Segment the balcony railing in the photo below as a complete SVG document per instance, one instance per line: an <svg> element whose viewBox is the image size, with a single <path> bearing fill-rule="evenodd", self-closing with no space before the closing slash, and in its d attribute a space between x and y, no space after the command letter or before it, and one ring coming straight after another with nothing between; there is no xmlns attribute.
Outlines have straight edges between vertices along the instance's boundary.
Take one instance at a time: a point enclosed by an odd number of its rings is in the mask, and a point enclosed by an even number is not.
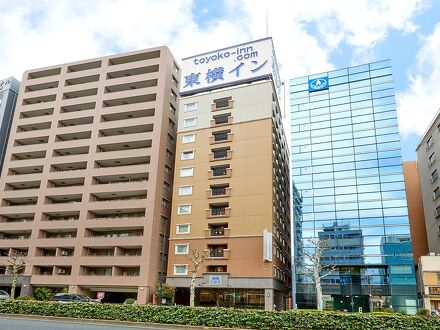
<svg viewBox="0 0 440 330"><path fill-rule="evenodd" d="M225 195L226 193L226 188L228 187L213 187L211 188L212 192L213 197L214 196L218 196Z"/></svg>

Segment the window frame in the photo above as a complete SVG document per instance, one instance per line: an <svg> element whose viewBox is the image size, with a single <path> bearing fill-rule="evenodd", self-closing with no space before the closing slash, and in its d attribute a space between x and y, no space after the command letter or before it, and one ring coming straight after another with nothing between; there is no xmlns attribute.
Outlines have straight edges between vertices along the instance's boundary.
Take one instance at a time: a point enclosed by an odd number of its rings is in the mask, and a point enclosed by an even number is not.
<svg viewBox="0 0 440 330"><path fill-rule="evenodd" d="M183 223L179 224L176 224L176 235L181 235L190 234L191 230L191 224L189 223ZM183 226L185 226L189 229L185 232L181 232L180 233L179 228Z"/></svg>
<svg viewBox="0 0 440 330"><path fill-rule="evenodd" d="M190 215L192 212L192 204L178 204L177 207L177 215ZM181 211L181 207L184 207L187 206L189 207L189 211L188 213L184 213Z"/></svg>
<svg viewBox="0 0 440 330"><path fill-rule="evenodd" d="M176 276L187 276L188 274L188 265L186 264L173 264L173 274ZM176 272L177 267L181 266L179 267L185 267L185 273L180 273Z"/></svg>

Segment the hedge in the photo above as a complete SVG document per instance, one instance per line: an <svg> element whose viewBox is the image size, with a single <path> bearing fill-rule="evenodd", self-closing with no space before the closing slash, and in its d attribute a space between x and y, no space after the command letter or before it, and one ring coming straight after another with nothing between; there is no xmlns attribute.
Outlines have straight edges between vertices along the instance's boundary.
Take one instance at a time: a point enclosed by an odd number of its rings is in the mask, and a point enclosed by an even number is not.
<svg viewBox="0 0 440 330"><path fill-rule="evenodd" d="M276 330L287 329L297 329L356 330L360 329L371 330L395 330L399 329L412 330L427 330L440 329L440 317L432 316L428 317L383 313L368 313L362 314L304 310L300 310L284 312L223 308L183 307L128 304L121 305L92 303L78 303L66 304L54 302L24 301L0 302L0 313L23 314L31 315L95 319L115 320L154 323L207 326L212 327L221 327Z"/></svg>

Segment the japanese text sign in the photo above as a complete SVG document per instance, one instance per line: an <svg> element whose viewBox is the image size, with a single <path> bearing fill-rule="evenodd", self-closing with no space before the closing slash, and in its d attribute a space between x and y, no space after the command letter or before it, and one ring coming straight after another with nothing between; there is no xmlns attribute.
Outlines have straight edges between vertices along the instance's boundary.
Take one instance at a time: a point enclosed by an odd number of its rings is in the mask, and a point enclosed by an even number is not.
<svg viewBox="0 0 440 330"><path fill-rule="evenodd" d="M271 38L267 38L258 40L186 58L183 59L182 70L181 95L185 95L235 84L257 80L267 77L272 77L275 86L278 92L281 85L280 82L276 59Z"/></svg>

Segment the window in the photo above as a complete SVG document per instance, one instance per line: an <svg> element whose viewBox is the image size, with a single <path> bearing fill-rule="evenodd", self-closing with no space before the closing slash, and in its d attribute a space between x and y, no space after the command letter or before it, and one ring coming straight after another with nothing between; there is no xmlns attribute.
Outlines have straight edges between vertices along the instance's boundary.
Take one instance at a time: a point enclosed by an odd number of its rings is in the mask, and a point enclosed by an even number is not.
<svg viewBox="0 0 440 330"><path fill-rule="evenodd" d="M197 118L196 117L192 117L192 118L183 119L183 126L184 128L191 127L195 126L197 121Z"/></svg>
<svg viewBox="0 0 440 330"><path fill-rule="evenodd" d="M227 170L229 169L229 165L225 165L221 166L211 167L212 171L213 171L213 175L214 177L219 176L223 176L227 175Z"/></svg>
<svg viewBox="0 0 440 330"><path fill-rule="evenodd" d="M190 224L180 224L176 225L176 234L189 234L190 232Z"/></svg>
<svg viewBox="0 0 440 330"><path fill-rule="evenodd" d="M172 168L169 166L165 164L165 172L170 175L172 175Z"/></svg>
<svg viewBox="0 0 440 330"><path fill-rule="evenodd" d="M435 211L434 214L435 212L435 216L436 218L440 217L440 206L438 206L439 207L436 207Z"/></svg>
<svg viewBox="0 0 440 330"><path fill-rule="evenodd" d="M433 200L436 200L440 195L440 187L437 187L433 192Z"/></svg>
<svg viewBox="0 0 440 330"><path fill-rule="evenodd" d="M181 168L180 171L180 177L189 177L193 176L194 172L194 168L193 167L189 167L187 168Z"/></svg>
<svg viewBox="0 0 440 330"><path fill-rule="evenodd" d="M217 110L221 109L222 108L226 108L230 107L230 100L232 100L232 98L230 97L227 97L223 98L214 100L215 108Z"/></svg>
<svg viewBox="0 0 440 330"><path fill-rule="evenodd" d="M197 102L193 102L185 104L184 105L184 111L193 111L197 110Z"/></svg>
<svg viewBox="0 0 440 330"><path fill-rule="evenodd" d="M430 166L436 161L436 157L434 153L433 152L429 158L429 166Z"/></svg>
<svg viewBox="0 0 440 330"><path fill-rule="evenodd" d="M179 245L175 245L175 253L176 255L181 254L186 254L184 255L188 254L189 249L189 245L187 244L177 244Z"/></svg>
<svg viewBox="0 0 440 330"><path fill-rule="evenodd" d="M432 147L433 143L433 140L431 135L427 141L426 147L426 151L427 151Z"/></svg>
<svg viewBox="0 0 440 330"><path fill-rule="evenodd" d="M188 186L183 186L179 187L179 196L193 195L192 194L192 186L190 185Z"/></svg>
<svg viewBox="0 0 440 330"><path fill-rule="evenodd" d="M438 178L438 174L437 169L435 170L431 173L431 183L435 182Z"/></svg>
<svg viewBox="0 0 440 330"><path fill-rule="evenodd" d="M187 265L174 265L174 275L187 275L188 267Z"/></svg>
<svg viewBox="0 0 440 330"><path fill-rule="evenodd" d="M191 204L180 204L182 205L178 205L178 211L177 209L178 215L186 215L191 214Z"/></svg>
<svg viewBox="0 0 440 330"><path fill-rule="evenodd" d="M183 135L182 138L182 142L183 144L187 143L191 143L195 142L195 138L197 136L194 134L189 134L187 135Z"/></svg>
<svg viewBox="0 0 440 330"><path fill-rule="evenodd" d="M221 115L212 117L214 118L214 124L217 125L221 125L228 124L229 122L230 114L225 114Z"/></svg>
<svg viewBox="0 0 440 330"><path fill-rule="evenodd" d="M181 153L181 160L189 160L194 159L194 155L195 151L193 150L189 151L185 151Z"/></svg>

